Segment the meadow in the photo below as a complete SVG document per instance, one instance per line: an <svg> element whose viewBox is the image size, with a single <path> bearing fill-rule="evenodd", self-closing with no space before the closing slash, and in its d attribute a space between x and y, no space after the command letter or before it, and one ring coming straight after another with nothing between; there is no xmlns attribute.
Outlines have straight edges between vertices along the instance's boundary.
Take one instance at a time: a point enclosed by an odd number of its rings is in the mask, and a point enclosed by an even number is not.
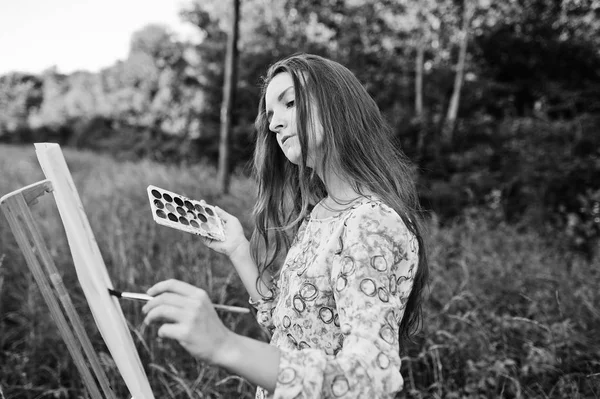
<svg viewBox="0 0 600 399"><path fill-rule="evenodd" d="M431 274L422 332L405 347L402 370L406 386L398 398L600 398L600 289L600 260L585 261L565 251L559 236L543 235L488 218L484 212L466 212L452 223L440 224L433 215L425 224ZM215 168L209 165L172 166L145 161L118 161L106 155L63 149L113 284L121 290L140 291L165 278L177 278L206 289L215 302L246 307L248 295L226 259L205 249L195 236L157 225L149 212L145 187L151 184L217 205L238 216L249 234L252 227L250 215L256 190L253 181L241 175L233 177L231 194L218 194ZM4 217L0 215L0 398L86 398L86 391ZM177 344L157 338L155 328L143 326L139 303L121 302L135 342L156 398L253 398L255 387L248 381L189 357ZM98 333L78 283L60 219L51 196L44 196L32 210L51 252L118 398L130 396ZM32 146L4 146L0 146L0 196L44 178ZM251 315L222 314L225 324L239 333L268 340Z"/></svg>

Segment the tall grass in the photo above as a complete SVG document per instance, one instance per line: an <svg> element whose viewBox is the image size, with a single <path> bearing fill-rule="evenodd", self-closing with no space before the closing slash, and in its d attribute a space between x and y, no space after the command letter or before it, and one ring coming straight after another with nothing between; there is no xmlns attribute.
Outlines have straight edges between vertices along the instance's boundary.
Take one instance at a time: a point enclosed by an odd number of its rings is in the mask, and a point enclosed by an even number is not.
<svg viewBox="0 0 600 399"><path fill-rule="evenodd" d="M466 216L452 225L441 227L433 220L428 226L428 246L432 278L425 308L424 331L406 348L402 369L406 388L399 397L422 398L587 398L600 397L600 310L596 309L600 301L600 274L597 260L591 264L574 259L547 243L560 242L560 238L544 237L500 223L493 223L483 216ZM215 302L243 305L248 298L237 276L224 258L205 249L194 236L155 224L147 205L146 186L152 184L218 205L239 217L246 228L250 229L249 213L255 197L253 182L241 177L234 177L230 196L218 195L213 167L205 166L174 167L147 162L120 162L91 153L64 150L65 155L114 286L124 290L143 290L163 278L178 278L207 289ZM69 398L86 397L84 387L4 219L0 216L0 394L10 398ZM157 339L154 327L143 328L139 304L125 302L121 303L156 398L253 398L255 387L243 379L192 359L175 343ZM127 390L98 333L76 278L68 246L53 200L45 197L33 209L49 248L60 270L118 397L127 397ZM0 146L0 195L43 179L32 147ZM238 333L266 339L251 316L223 314L224 322Z"/></svg>
<svg viewBox="0 0 600 399"><path fill-rule="evenodd" d="M247 219L254 195L252 183L244 179L234 178L230 195L220 196L216 189L214 168L201 165L179 168L146 162L119 162L87 152L65 151L65 156L114 287L124 290L140 291L163 279L177 278L206 289L215 302L239 305L245 305L247 298L242 294L243 288L233 269L223 257L204 248L195 236L158 225L152 220L145 187L152 184L218 205L236 215L248 226ZM82 384L65 347L18 249L6 222L3 217L0 226L0 259L4 259L0 271L4 284L0 293L0 384L8 398L77 397L83 393ZM255 388L242 379L232 378L222 370L195 361L175 344L157 339L153 327L143 329L140 304L123 301L122 306L154 391L157 397L251 397ZM126 388L96 329L76 277L65 234L53 200L48 196L40 199L33 211L50 250L84 322L118 397L127 397ZM0 147L0 192L4 194L44 178L32 147ZM224 321L231 328L243 334L258 336L260 332L251 315L244 316L223 314Z"/></svg>
<svg viewBox="0 0 600 399"><path fill-rule="evenodd" d="M530 232L521 232L503 223L491 223L484 216L467 216L449 227L440 228L433 222L429 230L431 279L429 297L425 310L426 319L423 336L409 348L403 367L407 382L406 391L409 397L460 398L600 398L600 340L597 336L600 326L600 292L597 288L600 283L599 263L597 259L591 264L562 252L559 237L542 237Z"/></svg>

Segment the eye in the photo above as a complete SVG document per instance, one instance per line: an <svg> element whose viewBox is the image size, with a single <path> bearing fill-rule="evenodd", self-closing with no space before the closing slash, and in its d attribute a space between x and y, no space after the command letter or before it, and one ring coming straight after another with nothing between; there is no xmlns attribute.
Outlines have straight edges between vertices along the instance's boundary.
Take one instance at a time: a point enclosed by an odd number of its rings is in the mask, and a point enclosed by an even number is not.
<svg viewBox="0 0 600 399"><path fill-rule="evenodd" d="M295 105L295 101L293 100L291 100L287 102L286 105L287 108L291 108Z"/></svg>

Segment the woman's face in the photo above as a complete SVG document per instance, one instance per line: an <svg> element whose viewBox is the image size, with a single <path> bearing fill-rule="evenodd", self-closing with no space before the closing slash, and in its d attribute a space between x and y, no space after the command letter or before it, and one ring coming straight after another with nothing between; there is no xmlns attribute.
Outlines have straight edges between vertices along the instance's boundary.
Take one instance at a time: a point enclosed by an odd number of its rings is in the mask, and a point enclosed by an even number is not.
<svg viewBox="0 0 600 399"><path fill-rule="evenodd" d="M297 127L295 96L295 91L291 75L286 72L276 74L266 88L265 100L266 112L269 125L269 130L276 134L276 139L280 147L289 161L297 165L301 162L302 154ZM315 156L316 150L321 144L323 140L322 128L314 128L314 139L310 139L311 134L309 134L309 145L307 157L307 166L313 168L315 165Z"/></svg>

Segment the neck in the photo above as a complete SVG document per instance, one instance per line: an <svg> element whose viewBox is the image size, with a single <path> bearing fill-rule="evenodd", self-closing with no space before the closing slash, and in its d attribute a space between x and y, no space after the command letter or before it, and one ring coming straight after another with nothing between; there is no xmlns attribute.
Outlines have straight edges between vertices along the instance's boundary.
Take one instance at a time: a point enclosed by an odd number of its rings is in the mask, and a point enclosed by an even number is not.
<svg viewBox="0 0 600 399"><path fill-rule="evenodd" d="M360 196L360 195L348 181L348 180L331 171L327 173L318 173L319 176L324 183L327 190L329 201L331 203L339 202L343 204L345 202L351 201Z"/></svg>

